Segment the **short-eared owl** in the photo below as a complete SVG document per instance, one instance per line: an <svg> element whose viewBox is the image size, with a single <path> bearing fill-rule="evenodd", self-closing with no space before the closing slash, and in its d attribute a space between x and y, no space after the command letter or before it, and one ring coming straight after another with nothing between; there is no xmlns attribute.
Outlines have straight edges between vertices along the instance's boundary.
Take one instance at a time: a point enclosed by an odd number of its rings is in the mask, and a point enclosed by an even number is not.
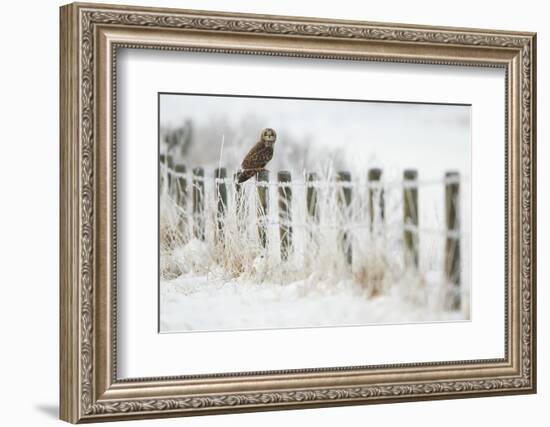
<svg viewBox="0 0 550 427"><path fill-rule="evenodd" d="M273 146L276 140L276 132L270 128L266 128L261 133L260 139L247 154L242 162L241 167L237 174L237 179L238 183L242 183L246 181L263 169L272 158L274 151Z"/></svg>

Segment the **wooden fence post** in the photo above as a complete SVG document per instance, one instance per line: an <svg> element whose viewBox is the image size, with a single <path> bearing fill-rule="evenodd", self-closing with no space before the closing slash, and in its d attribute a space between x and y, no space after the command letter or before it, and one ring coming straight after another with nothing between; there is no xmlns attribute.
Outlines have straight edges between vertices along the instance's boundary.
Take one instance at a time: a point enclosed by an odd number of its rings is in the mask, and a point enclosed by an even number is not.
<svg viewBox="0 0 550 427"><path fill-rule="evenodd" d="M165 176L166 158L165 154L159 154L159 194L160 194L164 186L165 180Z"/></svg>
<svg viewBox="0 0 550 427"><path fill-rule="evenodd" d="M175 199L176 203L181 209L178 215L178 228L182 234L182 235L186 236L188 223L187 201L188 187L187 189L188 180L186 174L187 170L186 165L181 163L174 166L174 172L181 176L176 177Z"/></svg>
<svg viewBox="0 0 550 427"><path fill-rule="evenodd" d="M174 163L173 156L171 155L167 155L166 158L166 167L168 172L167 173L167 192L169 195L173 195L172 178L171 172L173 172L174 168Z"/></svg>
<svg viewBox="0 0 550 427"><path fill-rule="evenodd" d="M201 167L197 167L193 169L193 209L194 231L195 237L201 240L205 240L205 229L204 206L204 169Z"/></svg>
<svg viewBox="0 0 550 427"><path fill-rule="evenodd" d="M318 174L314 172L311 172L306 174L306 196L307 218L306 222L307 232L307 236L309 240L307 244L307 255L305 258L306 268L310 268L313 264L318 255L321 243L320 237L317 227L320 220L319 197L318 191L319 179Z"/></svg>
<svg viewBox="0 0 550 427"><path fill-rule="evenodd" d="M175 165L174 169L175 173L184 176L178 176L176 180L176 203L184 210L186 206L187 190L187 178L185 175L187 171L186 165L181 163Z"/></svg>
<svg viewBox="0 0 550 427"><path fill-rule="evenodd" d="M267 244L267 227L269 204L269 171L264 169L258 172L256 176L257 206L258 228L258 233L261 245L265 248Z"/></svg>
<svg viewBox="0 0 550 427"><path fill-rule="evenodd" d="M341 187L338 192L338 201L342 210L344 226L343 227L344 230L340 232L340 243L347 263L351 265L352 261L352 248L351 239L349 231L349 224L351 220L350 209L352 193L351 184L351 176L350 172L344 171L339 171L337 177L337 181L340 183Z"/></svg>
<svg viewBox="0 0 550 427"><path fill-rule="evenodd" d="M448 283L454 285L453 293L450 299L450 308L455 309L459 309L461 305L460 290L461 271L460 268L460 241L459 234L460 230L459 213L460 204L459 203L459 172L447 172L445 175L445 208L447 233L445 249L445 272Z"/></svg>
<svg viewBox="0 0 550 427"><path fill-rule="evenodd" d="M292 246L292 227L291 223L292 217L291 205L292 201L291 176L290 171L278 171L278 181L279 185L278 192L279 199L278 203L279 209L279 224L280 240L281 258L283 261L288 259L288 256Z"/></svg>
<svg viewBox="0 0 550 427"><path fill-rule="evenodd" d="M404 232L405 254L405 266L413 265L417 269L419 260L418 249L418 191L417 182L418 174L416 170L405 170L403 176L404 181L403 196L403 212Z"/></svg>
<svg viewBox="0 0 550 427"><path fill-rule="evenodd" d="M369 192L368 195L369 205L370 229L372 234L375 225L378 225L378 220L383 221L385 214L384 190L380 186L380 181L382 170L378 168L373 168L368 171ZM377 201L378 203L378 209L375 207Z"/></svg>
<svg viewBox="0 0 550 427"><path fill-rule="evenodd" d="M239 231L242 229L244 221L242 217L243 208L242 191L242 185L238 181L238 173L233 173L234 193L235 210L236 216L236 224Z"/></svg>
<svg viewBox="0 0 550 427"><path fill-rule="evenodd" d="M227 176L226 168L217 168L214 173L216 193L217 207L217 223L218 239L223 242L223 233L224 219L225 213L227 206L227 186L225 180Z"/></svg>
<svg viewBox="0 0 550 427"><path fill-rule="evenodd" d="M316 184L318 180L318 176L316 172L312 172L307 174L307 187L306 194L307 208L309 219L313 222L318 222L319 220L318 197L318 190Z"/></svg>

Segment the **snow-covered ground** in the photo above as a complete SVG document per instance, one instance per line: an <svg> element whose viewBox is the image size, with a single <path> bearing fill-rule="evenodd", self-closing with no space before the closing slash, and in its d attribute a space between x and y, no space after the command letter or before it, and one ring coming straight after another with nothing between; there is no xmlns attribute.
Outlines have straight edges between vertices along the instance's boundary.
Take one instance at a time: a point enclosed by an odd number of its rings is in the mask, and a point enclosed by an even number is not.
<svg viewBox="0 0 550 427"><path fill-rule="evenodd" d="M175 279L161 282L160 309L160 332L172 332L310 327L447 321L465 320L464 311L442 311L440 283L423 283L421 291L417 283L414 289L407 289L412 284L405 280L394 285L387 293L376 296L369 296L367 291L350 279L333 284L317 281L314 275L307 279L282 285L270 283L255 284L236 281L227 282L210 278L206 276L183 275Z"/></svg>

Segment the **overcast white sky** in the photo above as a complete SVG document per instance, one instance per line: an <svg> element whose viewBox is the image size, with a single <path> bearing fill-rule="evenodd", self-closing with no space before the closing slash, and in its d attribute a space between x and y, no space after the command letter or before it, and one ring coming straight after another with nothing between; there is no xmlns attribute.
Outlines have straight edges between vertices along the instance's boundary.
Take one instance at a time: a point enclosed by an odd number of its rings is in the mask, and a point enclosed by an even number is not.
<svg viewBox="0 0 550 427"><path fill-rule="evenodd" d="M401 103L307 100L299 99L230 97L174 94L162 94L160 98L160 127L180 125L185 119L191 119L197 126L210 126L217 130L216 118L224 117L234 128L248 118L254 117L265 127L272 127L280 134L292 135L294 141L309 139L315 146L341 149L352 168L379 166L398 173L405 168L417 168L423 179L440 178L447 169L459 170L465 177L470 175L470 128L470 106L450 105L405 104ZM284 139L278 138L278 147L285 143ZM261 129L258 129L251 144L256 140ZM224 130L222 125L219 130L221 140Z"/></svg>

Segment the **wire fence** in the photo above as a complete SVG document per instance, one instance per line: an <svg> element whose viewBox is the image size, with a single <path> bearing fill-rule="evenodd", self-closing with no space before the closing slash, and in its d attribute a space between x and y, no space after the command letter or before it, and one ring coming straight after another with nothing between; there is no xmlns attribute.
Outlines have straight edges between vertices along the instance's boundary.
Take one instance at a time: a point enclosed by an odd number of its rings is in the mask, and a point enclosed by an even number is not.
<svg viewBox="0 0 550 427"><path fill-rule="evenodd" d="M227 227L234 227L242 235L254 235L261 247L278 246L281 261L287 260L293 251L308 252L310 244L320 245L310 236L328 229L346 264L352 265L355 252L360 250L361 242L367 239L382 238L390 232L399 234L402 243L404 264L412 268L418 268L421 236L427 235L444 240L443 270L448 283L459 289L461 282L461 263L460 242L463 235L460 226L460 174L450 170L439 180L419 180L417 170L404 170L402 180L386 181L382 179L382 170L375 168L369 170L365 177L353 178L349 171L330 172L323 175L315 172L306 173L293 178L289 171L279 171L272 180L268 171L260 171L255 177L240 185L236 180L236 173L228 174L226 168L220 167L206 173L203 167L188 169L186 164L175 164L171 156L160 155L160 194L171 198L180 211L178 226L185 237L201 240L210 239L223 245ZM442 227L423 227L419 221L419 190L435 186L444 188L444 223ZM400 195L401 214L399 222L393 219L389 225L387 199L389 193ZM456 292L451 309L460 307L460 293Z"/></svg>

